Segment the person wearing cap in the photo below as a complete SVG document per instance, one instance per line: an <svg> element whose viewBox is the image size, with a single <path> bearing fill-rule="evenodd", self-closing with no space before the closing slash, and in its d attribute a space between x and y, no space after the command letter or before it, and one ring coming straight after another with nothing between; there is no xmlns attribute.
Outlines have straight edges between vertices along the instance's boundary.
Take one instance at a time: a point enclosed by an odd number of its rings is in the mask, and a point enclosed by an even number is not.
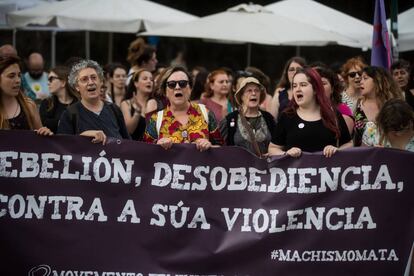
<svg viewBox="0 0 414 276"><path fill-rule="evenodd" d="M180 66L168 67L160 80L160 91L167 97L169 104L162 110L153 113L150 117L147 123L144 135L144 141L160 145L165 149L169 149L176 143L193 143L199 151L203 151L207 150L213 146L222 144L222 140L220 134L214 114L207 109L204 105L190 102L190 98L192 83L192 79L186 69Z"/></svg>
<svg viewBox="0 0 414 276"><path fill-rule="evenodd" d="M343 149L348 147L352 147L352 141L346 124L341 114L331 106L330 100L326 97L321 78L315 69L309 68L297 69L292 80L292 85L293 99L282 113L278 121L274 138L269 145L269 155L288 155L292 157L300 157L302 152L314 152L323 151L324 157L331 157L339 149Z"/></svg>
<svg viewBox="0 0 414 276"><path fill-rule="evenodd" d="M276 125L272 115L268 112L260 110L259 106L266 99L266 94L264 86L254 77L248 77L243 79L235 94L235 100L239 108L239 109L227 115L220 123L220 131L227 145L233 145L242 147L259 157L263 157L267 155L268 146L273 137L275 131Z"/></svg>

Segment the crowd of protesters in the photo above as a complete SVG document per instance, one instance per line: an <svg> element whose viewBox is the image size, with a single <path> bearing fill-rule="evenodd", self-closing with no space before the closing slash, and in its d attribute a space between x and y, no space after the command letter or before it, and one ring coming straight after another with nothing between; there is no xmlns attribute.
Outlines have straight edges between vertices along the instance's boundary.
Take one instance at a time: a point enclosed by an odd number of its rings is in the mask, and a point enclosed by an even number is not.
<svg viewBox="0 0 414 276"><path fill-rule="evenodd" d="M80 135L91 137L93 143L105 143L108 137L128 139L161 145L164 149L169 149L176 143L192 143L201 151L220 146L239 146L262 158L271 155L287 155L298 158L303 152L322 152L328 158L341 149L360 146L379 146L414 151L414 79L410 63L404 60L395 61L390 70L368 65L361 57L352 57L343 64L339 74L320 62L309 64L303 57L291 57L285 64L275 90L271 91L271 83L276 81L254 67L234 71L226 67L216 68L210 72L202 66L197 66L189 73L185 66L176 65L168 66L157 66L156 48L145 43L142 38L137 38L128 49L127 60L130 65L129 69L118 62L101 67L96 61L73 58L63 66L58 66L45 73L43 57L38 53L32 53L27 59L27 73L22 73L22 61L13 47L4 44L0 49L0 128L34 130L41 135L64 134Z"/></svg>

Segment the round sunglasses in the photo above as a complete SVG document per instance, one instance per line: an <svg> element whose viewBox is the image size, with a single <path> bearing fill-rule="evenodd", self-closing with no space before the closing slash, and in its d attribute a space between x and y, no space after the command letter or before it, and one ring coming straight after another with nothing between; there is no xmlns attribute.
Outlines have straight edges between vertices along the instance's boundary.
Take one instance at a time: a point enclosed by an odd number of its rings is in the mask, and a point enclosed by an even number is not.
<svg viewBox="0 0 414 276"><path fill-rule="evenodd" d="M175 89L177 84L178 84L181 89L186 88L189 83L189 81L187 80L179 80L177 81L168 81L166 82L166 86L171 89Z"/></svg>
<svg viewBox="0 0 414 276"><path fill-rule="evenodd" d="M360 77L362 76L362 72L360 71L356 71L358 72L352 72L348 73L348 76L352 78L355 78L358 73L359 78Z"/></svg>

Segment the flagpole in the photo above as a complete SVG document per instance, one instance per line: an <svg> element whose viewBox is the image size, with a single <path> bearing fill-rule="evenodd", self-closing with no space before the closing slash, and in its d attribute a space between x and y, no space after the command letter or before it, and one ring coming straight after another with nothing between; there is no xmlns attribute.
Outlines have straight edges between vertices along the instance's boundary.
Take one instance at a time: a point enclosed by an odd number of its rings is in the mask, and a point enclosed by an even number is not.
<svg viewBox="0 0 414 276"><path fill-rule="evenodd" d="M390 15L390 27L392 36L391 35L390 36L390 41L392 41L392 37L393 36L395 40L395 43L392 43L392 52L393 60L397 60L399 59L399 55L398 30L398 0L391 0Z"/></svg>

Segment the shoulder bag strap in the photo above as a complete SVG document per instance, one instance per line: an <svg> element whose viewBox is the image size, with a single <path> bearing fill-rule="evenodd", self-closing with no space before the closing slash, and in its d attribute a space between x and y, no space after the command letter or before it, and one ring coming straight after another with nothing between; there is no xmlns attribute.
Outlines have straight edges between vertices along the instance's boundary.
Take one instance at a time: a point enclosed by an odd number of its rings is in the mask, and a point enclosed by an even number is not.
<svg viewBox="0 0 414 276"><path fill-rule="evenodd" d="M209 120L207 110L205 105L203 104L198 104L202 113L202 114L204 118L207 123L207 125L209 124Z"/></svg>
<svg viewBox="0 0 414 276"><path fill-rule="evenodd" d="M244 115L242 109L240 109L239 115L241 119L241 122L246 129L248 133L254 148L256 152L256 154L259 158L263 158L262 154L259 147L254 135L251 127Z"/></svg>
<svg viewBox="0 0 414 276"><path fill-rule="evenodd" d="M161 110L157 112L157 116L156 125L157 135L159 136L160 131L162 123L163 115L163 110Z"/></svg>

